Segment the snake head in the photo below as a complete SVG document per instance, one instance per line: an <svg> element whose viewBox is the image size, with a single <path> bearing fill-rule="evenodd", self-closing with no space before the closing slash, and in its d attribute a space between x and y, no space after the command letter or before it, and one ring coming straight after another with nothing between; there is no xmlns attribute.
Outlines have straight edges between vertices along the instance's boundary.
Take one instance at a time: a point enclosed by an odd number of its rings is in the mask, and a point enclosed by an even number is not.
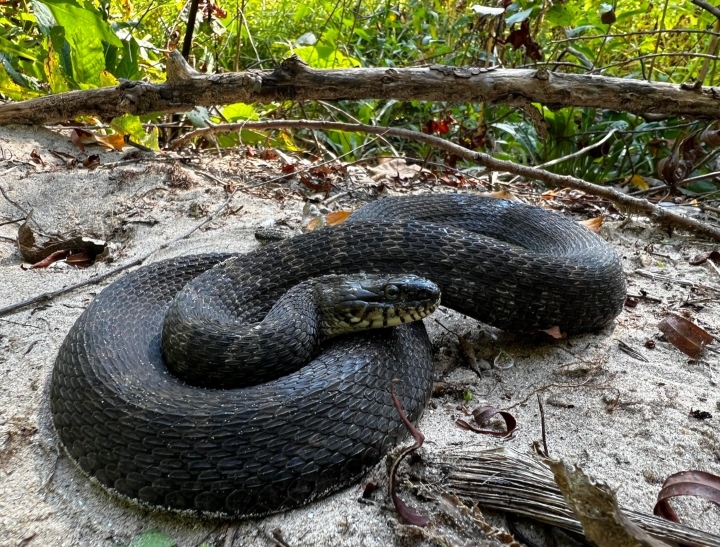
<svg viewBox="0 0 720 547"><path fill-rule="evenodd" d="M423 319L438 308L440 301L440 288L429 280L413 275L396 275L356 274L343 276L325 276L319 285L318 298L321 321L321 330L326 338L342 334L376 328L391 327Z"/></svg>

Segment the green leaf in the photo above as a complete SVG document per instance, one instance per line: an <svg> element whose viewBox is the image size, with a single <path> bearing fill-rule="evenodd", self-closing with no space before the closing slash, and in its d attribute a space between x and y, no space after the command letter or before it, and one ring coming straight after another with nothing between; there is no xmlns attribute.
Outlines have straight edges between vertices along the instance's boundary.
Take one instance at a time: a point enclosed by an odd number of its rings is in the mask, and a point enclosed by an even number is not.
<svg viewBox="0 0 720 547"><path fill-rule="evenodd" d="M54 25L49 34L51 48L56 54L58 62L58 69L64 76L64 78L72 83L72 87L77 87L73 79L72 65L71 50L70 46L65 38L65 29Z"/></svg>
<svg viewBox="0 0 720 547"><path fill-rule="evenodd" d="M61 66L61 60L59 55L55 52L54 48L50 48L44 66L46 77L52 93L60 93L68 91L70 88L64 72Z"/></svg>
<svg viewBox="0 0 720 547"><path fill-rule="evenodd" d="M141 119L137 116L127 114L115 118L111 121L110 125L112 129L121 134L130 136L134 142L141 144L154 150L159 150L158 139L158 129L154 128L148 133L142 125Z"/></svg>
<svg viewBox="0 0 720 547"><path fill-rule="evenodd" d="M35 62L40 61L38 57L29 51L29 49L15 45L10 41L0 36L0 51L7 54L14 55L18 57L28 59Z"/></svg>
<svg viewBox="0 0 720 547"><path fill-rule="evenodd" d="M104 41L109 44L121 47L121 42L112 30L108 23L102 18L102 14L95 8L91 2L84 0L38 0L49 9L58 25L64 27L67 31L71 29L77 29L85 34L88 40Z"/></svg>
<svg viewBox="0 0 720 547"><path fill-rule="evenodd" d="M529 8L511 16L506 19L506 26L510 26L516 23L520 23L528 18L532 12L534 8Z"/></svg>
<svg viewBox="0 0 720 547"><path fill-rule="evenodd" d="M333 46L319 45L294 48L294 52L309 65L316 68L350 68L360 66L360 63L356 60L346 56Z"/></svg>
<svg viewBox="0 0 720 547"><path fill-rule="evenodd" d="M58 25L49 8L38 0L31 0L30 4L35 15L39 29L46 36L50 34L52 28Z"/></svg>
<svg viewBox="0 0 720 547"><path fill-rule="evenodd" d="M545 17L547 21L553 25L558 26L567 27L572 26L576 19L576 13L573 5L563 4L558 4L556 3L547 11Z"/></svg>
<svg viewBox="0 0 720 547"><path fill-rule="evenodd" d="M121 48L122 43L112 30L99 11L88 0L39 0L50 12L56 23L65 30L65 37L70 48L70 56L71 66L61 63L67 74L71 75L78 87L83 88L98 87L100 83L100 74L105 68L104 48L103 42ZM53 46L60 51L60 45L57 41L57 35L53 40ZM54 29L48 30L52 38ZM38 10L37 14L39 19L42 10Z"/></svg>
<svg viewBox="0 0 720 547"><path fill-rule="evenodd" d="M253 106L243 103L237 103L226 106L222 110L222 114L228 122L235 122L239 120L258 120L259 117L257 112Z"/></svg>
<svg viewBox="0 0 720 547"><path fill-rule="evenodd" d="M14 100L24 100L40 96L41 93L23 88L15 83L8 75L1 63L0 64L0 94L4 95Z"/></svg>
<svg viewBox="0 0 720 547"><path fill-rule="evenodd" d="M122 56L119 62L113 71L114 75L119 78L124 78L130 80L136 80L141 79L143 75L139 68L140 50L140 46L135 38L131 37L128 41L123 41L122 50Z"/></svg>
<svg viewBox="0 0 720 547"><path fill-rule="evenodd" d="M100 86L100 74L105 68L105 58L102 43L94 38L91 33L87 33L78 27L66 28L66 36L71 48L70 54L74 78L80 88L83 89Z"/></svg>
<svg viewBox="0 0 720 547"><path fill-rule="evenodd" d="M174 547L178 544L172 537L162 532L152 529L154 530L149 530L133 538L127 547Z"/></svg>

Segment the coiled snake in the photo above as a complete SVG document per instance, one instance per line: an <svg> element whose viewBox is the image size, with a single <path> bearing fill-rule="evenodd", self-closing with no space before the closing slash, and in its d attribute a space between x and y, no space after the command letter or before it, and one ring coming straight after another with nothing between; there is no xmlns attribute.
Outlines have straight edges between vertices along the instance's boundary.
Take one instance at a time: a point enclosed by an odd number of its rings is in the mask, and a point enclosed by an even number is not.
<svg viewBox="0 0 720 547"><path fill-rule="evenodd" d="M353 482L406 434L387 390L394 377L401 380L394 389L411 421L420 418L432 385L432 348L420 323L336 339L307 366L280 379L243 389L204 389L189 386L171 375L163 364L161 341L164 315L172 299L187 284L185 301L201 300L209 323L261 319L279 296L301 280L331 273L412 273L438 283L445 306L500 328L522 332L558 326L565 333L592 330L607 324L622 310L626 286L618 256L601 238L572 221L521 203L457 194L382 199L358 210L345 224L292 238L244 255L203 255L177 258L143 267L105 288L72 327L58 354L51 382L51 412L62 445L85 473L123 496L161 507L253 516L266 514L301 505ZM182 351L204 351L190 346Z"/></svg>

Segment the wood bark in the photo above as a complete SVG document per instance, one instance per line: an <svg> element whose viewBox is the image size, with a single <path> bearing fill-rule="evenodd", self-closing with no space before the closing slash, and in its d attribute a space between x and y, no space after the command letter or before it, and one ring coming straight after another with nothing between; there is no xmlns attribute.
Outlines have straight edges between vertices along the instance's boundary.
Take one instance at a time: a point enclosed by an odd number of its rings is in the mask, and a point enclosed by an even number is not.
<svg viewBox="0 0 720 547"><path fill-rule="evenodd" d="M384 99L446 101L470 101L527 106L531 103L539 103L551 108L570 106L598 108L642 114L720 118L720 88L707 88L589 75L555 73L544 69L459 68L436 65L413 68L365 68L321 70L310 68L294 55L275 70L211 75L192 74L169 79L164 85L136 81L123 82L116 87L77 91L0 105L0 125L19 124L27 125L60 123L81 115L91 115L109 119L126 113L139 115L154 112L174 113L190 110L196 106L220 105L241 102L268 102L286 100L341 100ZM180 56L179 52L172 52L168 64L173 65L173 55Z"/></svg>

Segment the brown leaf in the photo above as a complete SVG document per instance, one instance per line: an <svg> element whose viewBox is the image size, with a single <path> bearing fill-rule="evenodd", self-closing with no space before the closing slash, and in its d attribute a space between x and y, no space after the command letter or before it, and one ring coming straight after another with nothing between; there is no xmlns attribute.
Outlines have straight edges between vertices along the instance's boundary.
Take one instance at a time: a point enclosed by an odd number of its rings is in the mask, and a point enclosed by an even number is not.
<svg viewBox="0 0 720 547"><path fill-rule="evenodd" d="M83 268L90 266L94 262L94 258L86 251L79 251L81 252L76 252L67 257L66 262L68 264L76 267Z"/></svg>
<svg viewBox="0 0 720 547"><path fill-rule="evenodd" d="M720 253L716 250L706 252L699 254L692 258L689 262L692 265L700 265L704 263L708 260L710 260L716 264L720 264Z"/></svg>
<svg viewBox="0 0 720 547"><path fill-rule="evenodd" d="M63 259L67 257L70 251L67 250L59 250L52 253L48 256L32 265L31 269L45 268L53 263Z"/></svg>
<svg viewBox="0 0 720 547"><path fill-rule="evenodd" d="M613 24L616 20L616 15L614 10L611 8L601 12L601 23L608 25Z"/></svg>
<svg viewBox="0 0 720 547"><path fill-rule="evenodd" d="M720 147L720 131L714 129L714 124L712 124L704 129L699 138L700 142L704 143L714 148Z"/></svg>
<svg viewBox="0 0 720 547"><path fill-rule="evenodd" d="M479 434L485 434L500 437L505 437L510 435L517 429L517 424L513 415L508 412L498 409L492 406L487 405L475 408L472 412L473 418L478 425L483 425L493 417L498 414L505 422L507 428L503 431L480 429L461 419L456 420L455 424L464 429L472 431Z"/></svg>
<svg viewBox="0 0 720 547"><path fill-rule="evenodd" d="M88 169L94 169L100 165L100 159L99 155L95 154L91 154L86 158L82 162L83 166Z"/></svg>
<svg viewBox="0 0 720 547"><path fill-rule="evenodd" d="M413 179L424 173L430 173L427 169L423 169L420 165L412 164L408 165L405 159L399 158L384 158L379 161L378 167L368 167L367 170L373 180L378 181L383 179L392 180L399 180L401 181Z"/></svg>
<svg viewBox="0 0 720 547"><path fill-rule="evenodd" d="M32 149L30 156L31 158L34 162L44 166L45 164L36 149Z"/></svg>
<svg viewBox="0 0 720 547"><path fill-rule="evenodd" d="M352 211L337 211L325 215L325 221L328 226L333 226L338 225L344 222L350 215Z"/></svg>
<svg viewBox="0 0 720 547"><path fill-rule="evenodd" d="M659 330L664 334L668 341L684 353L694 359L698 358L702 355L705 346L713 342L714 340L713 336L692 322L676 314L668 314L658 325Z"/></svg>
<svg viewBox="0 0 720 547"><path fill-rule="evenodd" d="M330 179L326 178L323 180L318 181L312 180L306 173L300 174L300 182L305 186L311 190L315 192L322 192L327 194L331 191L332 187L332 183Z"/></svg>
<svg viewBox="0 0 720 547"><path fill-rule="evenodd" d="M525 46L526 54L532 59L539 62L542 58L541 49L539 45L532 36L530 30L530 19L525 19L521 24L520 29L512 30L505 41L516 49Z"/></svg>
<svg viewBox="0 0 720 547"><path fill-rule="evenodd" d="M550 460L549 464L557 484L570 508L581 523L585 534L589 540L599 547L669 547L668 544L652 537L631 521L620 509L614 492L604 483L591 479L581 469L557 460Z"/></svg>
<svg viewBox="0 0 720 547"><path fill-rule="evenodd" d="M265 148L267 149L262 150L259 155L260 158L266 160L274 160L278 158L278 154L276 150L269 148Z"/></svg>
<svg viewBox="0 0 720 547"><path fill-rule="evenodd" d="M34 233L29 223L30 214L27 219L19 228L16 242L19 250L24 259L31 264L35 264L60 251L74 253L85 252L91 262L106 250L106 243L86 237L78 236L65 239L58 237L42 237ZM56 256L52 261L39 267L45 267L51 263L61 259Z"/></svg>
<svg viewBox="0 0 720 547"><path fill-rule="evenodd" d="M666 519L677 523L681 522L669 503L669 499L680 496L696 496L720 506L720 477L703 471L691 470L677 473L672 475L667 478L658 494L658 498L653 513Z"/></svg>
<svg viewBox="0 0 720 547"><path fill-rule="evenodd" d="M693 168L692 163L686 160L680 158L679 150L676 149L670 156L662 159L658 162L657 169L658 174L663 181L672 186L676 185L683 181L689 175Z"/></svg>
<svg viewBox="0 0 720 547"><path fill-rule="evenodd" d="M555 325L547 329L539 329L539 332L542 332L552 337L553 339L558 340L565 338L566 334L562 333L559 326Z"/></svg>
<svg viewBox="0 0 720 547"><path fill-rule="evenodd" d="M590 219L578 222L583 225L592 231L599 234L604 218L602 214L600 216Z"/></svg>
<svg viewBox="0 0 720 547"><path fill-rule="evenodd" d="M109 135L98 135L88 131L76 127L71 133L71 140L81 151L85 152L85 145L98 144L110 150L122 150L125 145L125 140L123 135L117 133Z"/></svg>
<svg viewBox="0 0 720 547"><path fill-rule="evenodd" d="M72 141L81 151L85 152L85 144L90 144L94 142L93 136L90 132L77 128L72 131L70 136Z"/></svg>
<svg viewBox="0 0 720 547"><path fill-rule="evenodd" d="M110 150L122 150L125 145L125 139L123 135L118 133L116 133L109 135L93 135L96 142L101 145Z"/></svg>

